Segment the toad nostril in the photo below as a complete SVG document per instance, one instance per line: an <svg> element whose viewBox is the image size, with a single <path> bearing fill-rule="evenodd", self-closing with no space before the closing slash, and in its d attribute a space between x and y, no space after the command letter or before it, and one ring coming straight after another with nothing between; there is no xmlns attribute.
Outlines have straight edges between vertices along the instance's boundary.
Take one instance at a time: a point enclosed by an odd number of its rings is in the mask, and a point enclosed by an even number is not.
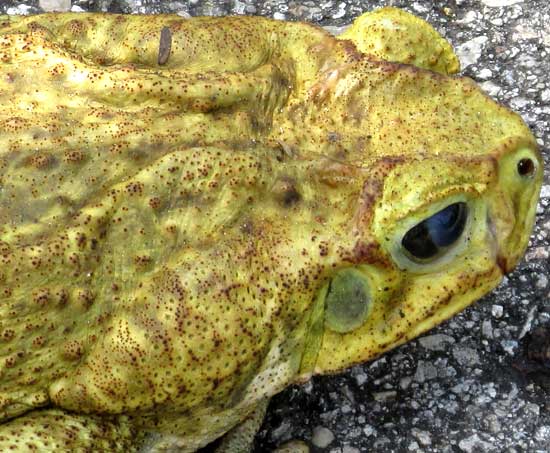
<svg viewBox="0 0 550 453"><path fill-rule="evenodd" d="M532 176L535 172L535 165L532 159L528 158L524 158L520 160L519 161L517 165L517 170L520 176L528 177Z"/></svg>

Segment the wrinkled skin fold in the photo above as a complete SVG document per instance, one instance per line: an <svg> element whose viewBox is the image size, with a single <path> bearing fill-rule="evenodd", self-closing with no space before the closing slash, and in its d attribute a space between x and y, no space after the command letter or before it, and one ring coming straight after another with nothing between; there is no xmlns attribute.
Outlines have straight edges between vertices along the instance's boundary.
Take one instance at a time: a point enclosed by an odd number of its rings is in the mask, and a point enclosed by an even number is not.
<svg viewBox="0 0 550 453"><path fill-rule="evenodd" d="M425 22L390 7L362 17L339 39L312 25L246 17L180 19L176 16L134 16L87 14L57 14L0 18L0 353L0 448L80 449L196 451L245 420L252 420L273 394L316 373L334 372L373 358L441 322L491 290L522 258L531 232L542 175L542 162L532 134L518 116L491 100L469 79L454 76L459 64L449 44ZM420 261L403 252L402 238L409 229L453 203L468 206L464 232L437 259ZM241 449L247 450L241 435L234 436Z"/></svg>

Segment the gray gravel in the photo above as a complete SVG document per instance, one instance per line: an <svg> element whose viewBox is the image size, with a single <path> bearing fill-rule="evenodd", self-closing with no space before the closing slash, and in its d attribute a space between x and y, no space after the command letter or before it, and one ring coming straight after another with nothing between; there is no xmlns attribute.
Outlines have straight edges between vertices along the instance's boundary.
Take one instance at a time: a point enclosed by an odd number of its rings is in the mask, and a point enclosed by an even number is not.
<svg viewBox="0 0 550 453"><path fill-rule="evenodd" d="M274 398L256 444L256 453L265 452L290 439L301 439L310 444L313 452L352 453L371 451L398 452L546 452L550 450L550 386L543 372L526 375L512 366L524 355L524 340L531 329L550 322L550 184L547 170L534 234L524 262L493 292L473 307L419 339L401 347L374 362L353 368L338 376L318 377L302 387L293 387ZM550 8L546 0L528 0L368 1L269 1L241 0L221 1L95 0L71 2L72 11L103 11L133 13L176 12L183 16L241 14L257 14L279 19L312 21L325 26L343 26L364 11L387 5L401 7L429 21L453 43L463 63L464 74L477 80L490 95L520 112L535 133L543 150L548 170L550 132ZM41 13L38 1L21 2L1 1L0 10L12 14ZM62 0L43 0L42 5L51 10L53 3L69 3Z"/></svg>

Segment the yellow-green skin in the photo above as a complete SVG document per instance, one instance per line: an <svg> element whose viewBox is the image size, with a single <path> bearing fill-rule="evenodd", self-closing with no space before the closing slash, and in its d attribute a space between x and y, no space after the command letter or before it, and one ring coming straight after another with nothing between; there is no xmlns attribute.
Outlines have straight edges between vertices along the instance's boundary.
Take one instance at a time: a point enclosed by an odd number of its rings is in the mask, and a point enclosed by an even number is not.
<svg viewBox="0 0 550 453"><path fill-rule="evenodd" d="M312 25L246 17L182 19L178 17L68 14L0 18L0 415L0 451L10 448L119 450L177 448L190 452L222 435L273 394L316 373L333 372L370 359L436 325L491 290L522 256L531 230L543 169L533 136L519 117L491 100L469 79L448 76L459 68L450 46L427 23L389 7L361 18L339 39ZM471 215L462 238L445 256L429 264L415 264L403 255L399 241L409 228L454 201L467 201ZM369 315L359 327L343 325L325 315L325 296L332 277L344 269L354 269L371 291ZM535 163L529 176L518 175L517 163L522 157ZM170 30L159 47L162 27Z"/></svg>

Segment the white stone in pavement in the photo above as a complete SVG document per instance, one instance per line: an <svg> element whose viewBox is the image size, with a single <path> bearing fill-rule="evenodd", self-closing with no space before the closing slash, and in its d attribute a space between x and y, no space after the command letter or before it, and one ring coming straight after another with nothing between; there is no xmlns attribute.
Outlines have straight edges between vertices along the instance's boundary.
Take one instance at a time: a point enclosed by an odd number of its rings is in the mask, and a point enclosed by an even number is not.
<svg viewBox="0 0 550 453"><path fill-rule="evenodd" d="M71 0L39 0L39 5L44 11L49 12L54 11L65 12L71 9Z"/></svg>
<svg viewBox="0 0 550 453"><path fill-rule="evenodd" d="M327 447L334 439L334 434L328 428L321 426L316 426L313 431L312 442L316 447L323 448Z"/></svg>
<svg viewBox="0 0 550 453"><path fill-rule="evenodd" d="M484 452L488 451L494 447L492 444L481 439L478 434L474 434L469 437L461 440L459 443L459 449L467 453L480 452Z"/></svg>
<svg viewBox="0 0 550 453"><path fill-rule="evenodd" d="M481 2L487 6L492 7L497 7L510 6L515 4L522 3L525 1L523 0L481 0Z"/></svg>
<svg viewBox="0 0 550 453"><path fill-rule="evenodd" d="M18 6L12 7L7 8L6 13L9 15L28 15L31 8L30 6L23 4L19 4Z"/></svg>
<svg viewBox="0 0 550 453"><path fill-rule="evenodd" d="M483 50L488 40L488 36L479 36L462 44L456 48L456 54L458 55L461 65L463 69L477 62L480 57Z"/></svg>

